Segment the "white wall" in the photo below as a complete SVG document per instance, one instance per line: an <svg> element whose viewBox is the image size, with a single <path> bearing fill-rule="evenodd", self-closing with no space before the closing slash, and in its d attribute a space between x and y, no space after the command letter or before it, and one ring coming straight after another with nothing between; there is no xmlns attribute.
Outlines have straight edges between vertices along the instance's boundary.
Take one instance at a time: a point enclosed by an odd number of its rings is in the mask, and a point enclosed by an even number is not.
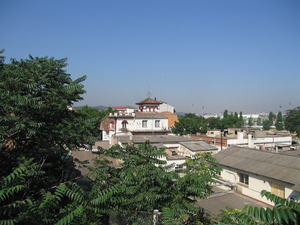
<svg viewBox="0 0 300 225"><path fill-rule="evenodd" d="M167 166L170 165L174 163L175 167L174 165L174 169L173 167L169 172L174 171L175 169L176 164L177 165L180 165L184 163L185 163L185 159L178 159L174 160L170 159L166 160L168 159L165 157L163 157L158 159L163 160L167 162L167 164L163 166Z"/></svg>
<svg viewBox="0 0 300 225"><path fill-rule="evenodd" d="M109 132L108 132L104 130L102 132L102 140L107 140L105 141L109 140Z"/></svg>
<svg viewBox="0 0 300 225"><path fill-rule="evenodd" d="M249 141L254 143L254 148L259 148L259 146L270 147L275 147L275 145L291 145L292 143L292 137L290 136L276 136L257 138L252 137L252 138L248 136L248 138L239 139L237 138L231 139L233 138L228 138L227 141L227 145L230 146L236 145L240 146L244 146L248 147Z"/></svg>
<svg viewBox="0 0 300 225"><path fill-rule="evenodd" d="M136 131L154 131L167 130L168 128L168 118L164 119L134 119L133 130ZM142 127L142 122L143 120L147 120L147 127ZM160 122L159 127L155 127L155 120L159 120Z"/></svg>
<svg viewBox="0 0 300 225"><path fill-rule="evenodd" d="M169 112L174 113L175 111L174 107L169 105L165 103L162 103L159 107L159 112Z"/></svg>
<svg viewBox="0 0 300 225"><path fill-rule="evenodd" d="M250 197L271 205L275 205L270 201L265 198L266 197L261 197L261 191L264 190L271 192L271 182L274 182L279 184L285 186L285 198L290 198L288 197L294 196L294 197L300 194L296 192L291 189L292 185L293 184L290 184L274 180L270 178L260 176L245 172L240 172L249 176L249 184L248 186L239 183L239 178L238 171L230 168L223 168L223 170L221 173L221 177L222 179L230 182L237 185L237 190L241 192L243 194Z"/></svg>

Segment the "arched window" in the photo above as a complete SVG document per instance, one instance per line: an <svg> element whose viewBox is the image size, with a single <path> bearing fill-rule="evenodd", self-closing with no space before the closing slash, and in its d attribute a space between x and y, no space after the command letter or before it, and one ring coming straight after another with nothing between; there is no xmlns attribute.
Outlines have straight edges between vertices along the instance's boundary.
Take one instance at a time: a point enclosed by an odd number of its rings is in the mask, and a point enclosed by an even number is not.
<svg viewBox="0 0 300 225"><path fill-rule="evenodd" d="M123 120L122 123L122 128L126 128L126 127L128 123L126 120Z"/></svg>

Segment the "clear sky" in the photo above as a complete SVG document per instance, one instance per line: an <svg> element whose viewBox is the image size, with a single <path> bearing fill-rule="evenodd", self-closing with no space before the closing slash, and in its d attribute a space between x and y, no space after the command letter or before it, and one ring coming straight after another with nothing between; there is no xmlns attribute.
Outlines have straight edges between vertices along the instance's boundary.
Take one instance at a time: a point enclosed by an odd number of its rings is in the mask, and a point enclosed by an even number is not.
<svg viewBox="0 0 300 225"><path fill-rule="evenodd" d="M84 100L74 105L105 106L117 106L124 105L137 106L134 104L148 97L147 92L151 93L151 97L164 101L175 107L178 112L208 113L228 111L248 113L283 111L300 106L300 0L144 0L69 0L42 0L10 1L0 0L0 26L1 30L0 47L5 49L6 63L12 58L28 58L29 53L35 57L53 56L58 59L67 57L69 65L66 69L73 79L86 75Z"/></svg>

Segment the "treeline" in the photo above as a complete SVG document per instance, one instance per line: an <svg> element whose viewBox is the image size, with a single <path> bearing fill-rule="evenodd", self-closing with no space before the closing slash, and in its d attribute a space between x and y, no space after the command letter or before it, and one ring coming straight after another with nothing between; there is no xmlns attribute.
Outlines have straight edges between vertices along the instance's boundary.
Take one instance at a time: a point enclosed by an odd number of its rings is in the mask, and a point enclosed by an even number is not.
<svg viewBox="0 0 300 225"><path fill-rule="evenodd" d="M251 117L245 120L241 111L239 114L237 112L229 114L227 109L223 114L223 118L218 117L214 117L206 118L190 113L185 114L185 116L179 116L178 121L179 122L175 122L175 126L172 128L172 132L179 135L183 135L201 133L206 133L208 129L218 129L222 130L230 128L236 128L251 127L255 125L262 126L264 130L269 130L273 125L278 130L290 129L289 130L294 132L292 123L288 122L288 121L293 120L293 116L289 110L288 110L285 118L284 119L282 115L282 111L278 112L277 116L272 112L269 113L268 118L259 117L255 120ZM285 119L288 125L285 127Z"/></svg>

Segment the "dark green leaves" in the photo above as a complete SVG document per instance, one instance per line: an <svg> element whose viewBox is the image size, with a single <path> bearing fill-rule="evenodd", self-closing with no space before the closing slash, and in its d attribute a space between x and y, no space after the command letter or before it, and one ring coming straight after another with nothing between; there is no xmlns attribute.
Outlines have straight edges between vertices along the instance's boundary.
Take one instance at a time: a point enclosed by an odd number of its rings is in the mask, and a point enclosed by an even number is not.
<svg viewBox="0 0 300 225"><path fill-rule="evenodd" d="M298 107L293 109L287 110L287 114L285 118L285 125L286 129L292 132L296 132L297 133L297 137L300 137L300 107Z"/></svg>
<svg viewBox="0 0 300 225"><path fill-rule="evenodd" d="M241 212L239 216L234 215L236 217L230 221L235 221L239 220L239 223L248 224L297 224L297 219L300 214L299 206L300 207L299 203L288 200L275 195L271 193L266 191L262 191L261 194L274 203L278 203L272 208L260 208L249 206L245 206L243 212ZM221 221L225 219L227 215L223 213L222 218L221 216Z"/></svg>

